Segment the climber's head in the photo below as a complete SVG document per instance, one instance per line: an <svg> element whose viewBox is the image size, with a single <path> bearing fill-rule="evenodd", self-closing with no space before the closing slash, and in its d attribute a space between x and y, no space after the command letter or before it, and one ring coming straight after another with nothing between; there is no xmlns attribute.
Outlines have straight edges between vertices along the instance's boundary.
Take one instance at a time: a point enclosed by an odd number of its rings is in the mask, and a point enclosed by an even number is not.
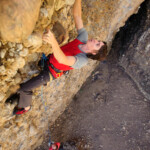
<svg viewBox="0 0 150 150"><path fill-rule="evenodd" d="M88 54L89 53L93 55L96 55L97 54L99 50L104 44L103 42L95 39L91 39L89 40L88 40L86 44L88 50Z"/></svg>
<svg viewBox="0 0 150 150"><path fill-rule="evenodd" d="M107 46L105 42L99 41L95 39L90 39L92 40L88 40L86 44L88 50L87 53L88 55L87 56L92 59L94 60L98 60L101 61L106 59L107 51Z"/></svg>

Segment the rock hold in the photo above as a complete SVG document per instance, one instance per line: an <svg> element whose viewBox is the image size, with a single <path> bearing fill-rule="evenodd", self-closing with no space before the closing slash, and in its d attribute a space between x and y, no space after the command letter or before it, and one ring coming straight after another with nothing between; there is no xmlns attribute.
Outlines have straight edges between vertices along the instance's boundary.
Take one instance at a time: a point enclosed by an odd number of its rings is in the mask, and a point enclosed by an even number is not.
<svg viewBox="0 0 150 150"><path fill-rule="evenodd" d="M63 7L64 7L65 3L65 1L59 0L55 2L55 10L57 11Z"/></svg>
<svg viewBox="0 0 150 150"><path fill-rule="evenodd" d="M29 54L28 57L27 61L30 62L34 62L38 60L39 56L37 53L32 53L34 54Z"/></svg>
<svg viewBox="0 0 150 150"><path fill-rule="evenodd" d="M23 45L24 43L24 46L29 48L33 50L33 49L37 50L36 49L42 46L42 34L36 33L34 33L27 38L29 39L24 40Z"/></svg>
<svg viewBox="0 0 150 150"><path fill-rule="evenodd" d="M42 14L43 17L48 17L48 12L46 8L41 8L40 11L40 16Z"/></svg>
<svg viewBox="0 0 150 150"><path fill-rule="evenodd" d="M0 73L1 75L5 75L6 71L5 66L3 65L1 66L0 67Z"/></svg>
<svg viewBox="0 0 150 150"><path fill-rule="evenodd" d="M21 44L17 44L17 46L16 46L18 50L22 50L23 49L23 45Z"/></svg>
<svg viewBox="0 0 150 150"><path fill-rule="evenodd" d="M11 63L15 61L15 59L13 58L9 58L8 57L7 62Z"/></svg>
<svg viewBox="0 0 150 150"><path fill-rule="evenodd" d="M16 62L12 63L11 68L13 70L18 70L20 68L24 67L25 63L25 59L24 59L21 57L17 57L16 56L15 61Z"/></svg>
<svg viewBox="0 0 150 150"><path fill-rule="evenodd" d="M9 56L13 57L14 56L13 52L9 52Z"/></svg>
<svg viewBox="0 0 150 150"><path fill-rule="evenodd" d="M6 49L2 49L0 52L0 57L3 59L5 56L7 50Z"/></svg>
<svg viewBox="0 0 150 150"><path fill-rule="evenodd" d="M14 52L15 50L16 49L12 48L8 51Z"/></svg>
<svg viewBox="0 0 150 150"><path fill-rule="evenodd" d="M21 81L22 80L20 76L16 76L14 82L16 83L14 84L19 84Z"/></svg>
<svg viewBox="0 0 150 150"><path fill-rule="evenodd" d="M19 52L19 55L23 57L27 56L28 54L28 48L24 48L23 50Z"/></svg>
<svg viewBox="0 0 150 150"><path fill-rule="evenodd" d="M1 92L0 93L0 101L2 101L4 99L5 95L5 93Z"/></svg>
<svg viewBox="0 0 150 150"><path fill-rule="evenodd" d="M73 5L75 1L76 0L66 0L66 5Z"/></svg>
<svg viewBox="0 0 150 150"><path fill-rule="evenodd" d="M8 42L8 46L11 48L14 48L16 45L16 43L10 42Z"/></svg>

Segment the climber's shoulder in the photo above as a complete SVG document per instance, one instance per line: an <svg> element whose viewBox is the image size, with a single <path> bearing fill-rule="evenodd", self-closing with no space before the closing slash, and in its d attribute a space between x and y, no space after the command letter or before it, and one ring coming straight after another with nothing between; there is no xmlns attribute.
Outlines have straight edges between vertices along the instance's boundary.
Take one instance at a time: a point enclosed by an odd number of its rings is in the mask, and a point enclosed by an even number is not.
<svg viewBox="0 0 150 150"><path fill-rule="evenodd" d="M87 42L88 38L88 34L85 28L80 28L82 29L77 30L78 34L77 39L82 42L85 43Z"/></svg>

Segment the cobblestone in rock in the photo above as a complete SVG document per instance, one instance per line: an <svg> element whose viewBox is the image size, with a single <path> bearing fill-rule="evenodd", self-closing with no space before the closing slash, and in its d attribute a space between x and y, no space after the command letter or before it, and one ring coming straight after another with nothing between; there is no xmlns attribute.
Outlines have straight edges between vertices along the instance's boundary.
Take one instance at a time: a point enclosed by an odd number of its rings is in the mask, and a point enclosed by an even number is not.
<svg viewBox="0 0 150 150"><path fill-rule="evenodd" d="M22 50L23 49L23 45L21 44L17 44L16 46L18 50Z"/></svg>
<svg viewBox="0 0 150 150"><path fill-rule="evenodd" d="M8 46L11 48L13 48L17 45L15 43L9 42L8 41Z"/></svg>
<svg viewBox="0 0 150 150"><path fill-rule="evenodd" d="M5 56L7 50L6 49L2 49L0 52L0 57L3 59Z"/></svg>
<svg viewBox="0 0 150 150"><path fill-rule="evenodd" d="M28 54L28 48L24 48L23 50L19 52L19 55L23 57L27 56Z"/></svg>

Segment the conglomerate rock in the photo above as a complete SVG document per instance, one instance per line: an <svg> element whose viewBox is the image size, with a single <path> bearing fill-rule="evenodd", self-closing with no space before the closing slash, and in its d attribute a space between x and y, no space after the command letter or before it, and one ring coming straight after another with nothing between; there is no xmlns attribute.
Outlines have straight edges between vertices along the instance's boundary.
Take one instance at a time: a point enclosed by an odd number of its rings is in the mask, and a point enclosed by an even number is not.
<svg viewBox="0 0 150 150"><path fill-rule="evenodd" d="M43 135L47 129L48 121L52 124L55 120L65 109L70 102L72 97L77 93L81 86L97 65L97 61L89 61L89 64L85 67L79 70L74 70L70 71L69 75L64 76L57 80L53 81L43 88L44 92L44 98L46 102L48 117L44 111L44 107L41 101L41 88L35 90L33 95L32 110L29 112L21 116L12 116L12 112L15 105L6 105L5 100L14 92L18 89L19 84L26 81L32 77L33 73L37 73L38 71L37 63L40 58L41 51L47 54L51 53L51 46L42 42L41 38L45 28L48 27L53 30L58 40L62 45L75 38L77 34L73 21L72 12L72 5L75 0L42 0L42 3L38 20L35 26L32 24L35 24L36 16L33 20L29 20L34 27L34 29L27 33L32 35L27 36L25 40L16 43L6 39L0 42L0 90L1 88L0 99L0 148L4 150L6 149L11 150L30 150L41 144L43 139ZM85 26L89 34L89 37L97 38L107 42L110 46L115 34L128 18L131 14L136 13L143 0L109 0L105 1L101 0L82 0L83 10L83 18ZM39 1L38 0L33 4L34 0L25 1L32 6L37 6ZM21 25L26 25L30 28L27 19L23 18L25 22ZM33 12L26 11L24 15L31 16ZM18 34L15 38L15 34L12 36L8 34L7 37L12 39L14 36L14 39L18 37ZM13 30L13 34L18 32L21 30L17 31ZM36 12L38 15L38 9L35 8ZM1 33L6 30L5 28L1 31ZM5 20L10 22L9 18ZM18 3L26 3L21 1ZM0 3L6 1L2 0ZM16 13L12 16L15 17ZM5 27L8 27L7 23ZM24 30L26 33L26 28ZM57 28L54 26L57 25Z"/></svg>
<svg viewBox="0 0 150 150"><path fill-rule="evenodd" d="M6 41L15 42L20 42L24 39L28 37L32 32L35 26L35 24L38 18L40 6L41 6L41 0L27 0L23 1L13 0L1 0L0 3L0 38Z"/></svg>

